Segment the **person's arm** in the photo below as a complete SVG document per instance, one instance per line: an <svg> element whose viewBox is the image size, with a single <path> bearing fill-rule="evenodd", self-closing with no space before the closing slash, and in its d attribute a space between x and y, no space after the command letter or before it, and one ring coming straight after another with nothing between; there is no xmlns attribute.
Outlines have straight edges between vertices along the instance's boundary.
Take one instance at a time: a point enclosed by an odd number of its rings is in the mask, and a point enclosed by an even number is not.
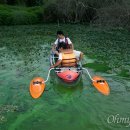
<svg viewBox="0 0 130 130"><path fill-rule="evenodd" d="M83 53L81 52L80 55L79 60L80 62L83 58Z"/></svg>
<svg viewBox="0 0 130 130"><path fill-rule="evenodd" d="M69 46L71 47L69 48L74 50L74 48L73 44L69 38L67 38Z"/></svg>
<svg viewBox="0 0 130 130"><path fill-rule="evenodd" d="M81 61L83 58L83 53L79 51L74 50L73 52L74 52L77 59L77 61Z"/></svg>
<svg viewBox="0 0 130 130"><path fill-rule="evenodd" d="M55 50L58 43L58 39L57 39L52 46L52 51L56 51Z"/></svg>
<svg viewBox="0 0 130 130"><path fill-rule="evenodd" d="M70 45L70 49L74 50L74 47L72 42Z"/></svg>
<svg viewBox="0 0 130 130"><path fill-rule="evenodd" d="M56 44L53 44L52 47L52 51L55 51L56 47Z"/></svg>
<svg viewBox="0 0 130 130"><path fill-rule="evenodd" d="M50 67L52 68L56 67L60 65L62 60L58 60L53 66Z"/></svg>
<svg viewBox="0 0 130 130"><path fill-rule="evenodd" d="M61 64L62 58L62 53L60 53L59 56L58 60L55 64L50 67L53 68Z"/></svg>

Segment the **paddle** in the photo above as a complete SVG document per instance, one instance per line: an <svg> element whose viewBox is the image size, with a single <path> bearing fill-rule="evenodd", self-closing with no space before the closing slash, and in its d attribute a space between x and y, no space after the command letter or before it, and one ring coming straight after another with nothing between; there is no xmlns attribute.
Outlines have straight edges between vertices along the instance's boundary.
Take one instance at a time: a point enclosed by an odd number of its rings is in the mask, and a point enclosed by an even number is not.
<svg viewBox="0 0 130 130"><path fill-rule="evenodd" d="M91 80L94 87L101 93L105 95L109 95L110 93L110 89L108 84L105 79L99 76L95 76L92 78L89 72L86 68L81 68L86 71L88 75Z"/></svg>
<svg viewBox="0 0 130 130"><path fill-rule="evenodd" d="M30 91L30 95L34 98L36 99L40 97L44 91L45 89L45 84L48 80L50 75L51 70L55 69L53 68L51 68L48 73L46 80L42 79L44 78L39 77L35 77L30 83L30 89L29 87Z"/></svg>

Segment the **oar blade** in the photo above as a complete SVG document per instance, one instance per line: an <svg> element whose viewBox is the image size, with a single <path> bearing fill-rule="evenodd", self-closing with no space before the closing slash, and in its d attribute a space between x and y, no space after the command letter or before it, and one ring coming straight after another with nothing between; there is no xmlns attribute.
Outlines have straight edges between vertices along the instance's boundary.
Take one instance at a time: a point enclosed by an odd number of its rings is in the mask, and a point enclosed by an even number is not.
<svg viewBox="0 0 130 130"><path fill-rule="evenodd" d="M39 98L41 96L45 89L45 86L44 79L40 77L37 77L33 79L30 83L30 95L35 99Z"/></svg>
<svg viewBox="0 0 130 130"><path fill-rule="evenodd" d="M101 93L105 95L109 95L110 93L110 89L108 84L105 79L99 76L94 76L93 79L95 81L92 81L93 84L96 89Z"/></svg>

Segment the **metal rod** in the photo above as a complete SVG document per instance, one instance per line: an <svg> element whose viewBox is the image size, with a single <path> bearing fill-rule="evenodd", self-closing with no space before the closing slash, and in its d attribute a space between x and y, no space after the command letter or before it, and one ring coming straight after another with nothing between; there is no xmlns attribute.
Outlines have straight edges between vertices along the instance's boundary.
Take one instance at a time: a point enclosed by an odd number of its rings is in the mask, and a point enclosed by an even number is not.
<svg viewBox="0 0 130 130"><path fill-rule="evenodd" d="M49 71L46 79L43 83L46 83L48 81L50 74L51 70L55 69L53 68L52 67Z"/></svg>
<svg viewBox="0 0 130 130"><path fill-rule="evenodd" d="M89 69L83 68L82 69L86 71L90 79L95 82L95 79L94 81L90 74L88 70Z"/></svg>

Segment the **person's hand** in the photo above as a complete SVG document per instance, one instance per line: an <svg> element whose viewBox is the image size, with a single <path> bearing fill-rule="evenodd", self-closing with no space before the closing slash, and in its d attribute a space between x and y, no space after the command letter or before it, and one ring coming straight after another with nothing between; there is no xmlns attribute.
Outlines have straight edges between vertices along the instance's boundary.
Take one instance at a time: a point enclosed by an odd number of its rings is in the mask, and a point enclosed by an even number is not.
<svg viewBox="0 0 130 130"><path fill-rule="evenodd" d="M55 67L53 66L51 66L50 69Z"/></svg>

